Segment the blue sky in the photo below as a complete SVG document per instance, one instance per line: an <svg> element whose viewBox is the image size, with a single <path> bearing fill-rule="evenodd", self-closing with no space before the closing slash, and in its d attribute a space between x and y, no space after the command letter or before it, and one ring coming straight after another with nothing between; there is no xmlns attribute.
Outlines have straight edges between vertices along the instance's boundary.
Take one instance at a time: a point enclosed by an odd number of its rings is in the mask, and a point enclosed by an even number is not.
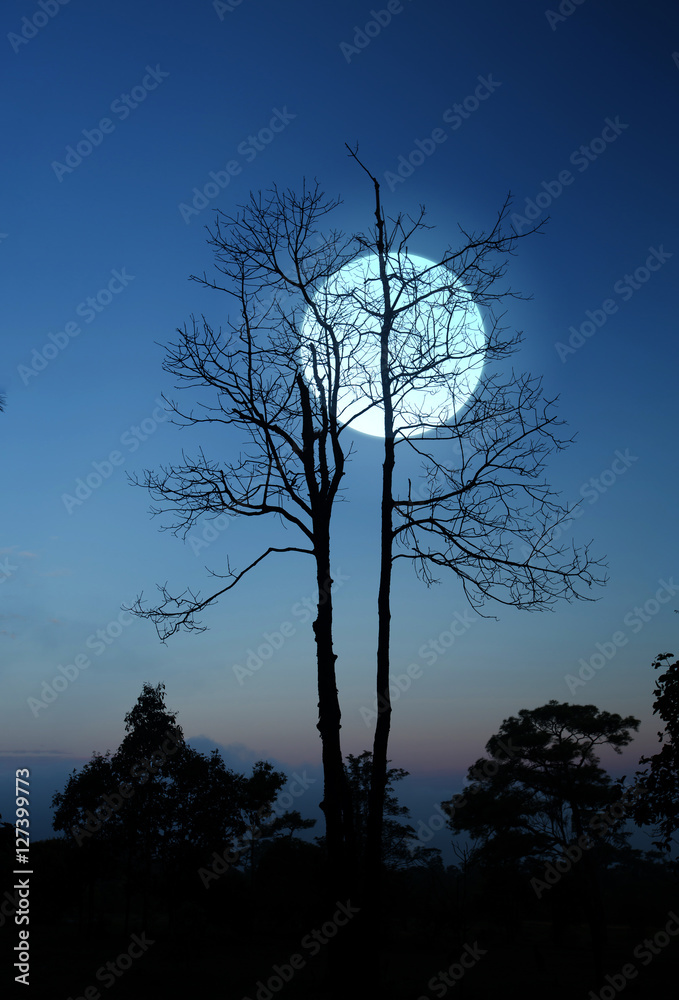
<svg viewBox="0 0 679 1000"><path fill-rule="evenodd" d="M234 438L177 430L158 401L173 385L162 369L163 347L193 312L224 323L228 299L187 279L212 267L204 226L272 183L298 188L305 176L344 200L333 221L349 233L372 225L371 189L343 146L359 142L361 156L381 181L387 213L414 212L424 203L432 227L410 251L434 259L465 230L488 228L510 190L516 229L550 216L543 233L521 241L507 276L512 287L533 300L508 302L505 323L526 336L515 367L541 375L578 441L548 464L548 479L567 501L583 504L566 537L608 559L610 580L596 602L557 606L555 613L529 614L489 606L497 621L474 617L453 577L427 591L401 563L394 581L393 674L421 673L395 703L390 758L412 772L409 794L422 820L450 792L505 717L556 697L642 718L642 728L623 761L628 775L641 753L655 750L652 659L676 648L679 568L676 547L676 289L679 248L676 172L679 23L668 7L585 3L546 13L543 3L402 1L375 7L353 0L335 5L247 0L231 5L165 1L37 4L8 0L2 12L3 162L0 251L4 285L1 387L8 399L0 424L5 475L0 552L3 814L9 812L9 778L15 767L30 766L45 802L73 766L121 741L124 717L146 682L163 681L187 737L227 748L233 760L275 759L291 769L319 765L314 648L303 600L313 597L312 563L292 554L249 578L203 617L210 631L159 642L151 623L120 618L121 608L159 583L208 589L206 569L248 562L274 531L267 524L230 522L182 543L148 517L148 494L129 485L126 476L175 461L200 443L215 457L233 455ZM343 577L336 596L336 636L345 751L359 753L372 743L361 709L373 704L380 441L357 435L344 504L337 510L334 564ZM241 684L233 670L286 625L283 643ZM30 704L56 676L69 680L55 701L35 713ZM566 682L594 657L600 669L575 689ZM97 488L75 490L88 475Z"/></svg>

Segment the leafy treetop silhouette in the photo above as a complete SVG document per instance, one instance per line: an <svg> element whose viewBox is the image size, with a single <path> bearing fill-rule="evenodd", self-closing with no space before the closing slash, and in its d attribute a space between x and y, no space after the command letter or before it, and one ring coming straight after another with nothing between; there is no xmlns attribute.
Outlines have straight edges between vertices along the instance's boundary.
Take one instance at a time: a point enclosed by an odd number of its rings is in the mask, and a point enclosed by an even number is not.
<svg viewBox="0 0 679 1000"><path fill-rule="evenodd" d="M468 771L469 785L462 794L442 804L450 815L449 824L454 831L468 830L473 837L480 838L486 851L507 850L510 838L517 858L558 858L574 839L583 835L596 815L621 797L621 790L600 765L597 749L606 745L618 753L632 741L631 730L638 730L639 720L599 710L593 705L573 705L552 700L545 705L532 710L522 709L517 716L504 720L500 729L486 744L488 757L479 759ZM610 826L612 836L620 826L619 820Z"/></svg>
<svg viewBox="0 0 679 1000"><path fill-rule="evenodd" d="M666 851L670 849L679 826L679 660L669 664L673 654L665 653L657 656L653 664L655 670L666 667L665 672L656 677L653 710L665 723L665 729L658 732L658 739L663 745L657 753L649 757L641 756L640 764L651 765L636 773L643 786L643 792L636 801L635 819L642 824L657 824L658 840L654 841L655 845Z"/></svg>
<svg viewBox="0 0 679 1000"><path fill-rule="evenodd" d="M95 753L79 772L74 769L63 791L54 793L52 804L55 808L54 829L72 835L79 846L106 845L140 858L176 858L189 854L204 853L267 833L264 822L271 814L271 805L287 778L266 761L257 761L249 778L226 768L217 749L207 756L189 747L176 720L177 713L168 711L165 705L165 684L145 685L135 705L125 716L126 735L116 753Z"/></svg>

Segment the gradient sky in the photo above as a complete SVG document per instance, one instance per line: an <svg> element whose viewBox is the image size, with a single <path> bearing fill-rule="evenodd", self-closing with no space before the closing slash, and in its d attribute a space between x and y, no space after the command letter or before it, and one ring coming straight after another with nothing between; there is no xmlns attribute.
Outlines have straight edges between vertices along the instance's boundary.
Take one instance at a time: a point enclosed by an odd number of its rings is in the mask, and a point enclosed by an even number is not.
<svg viewBox="0 0 679 1000"><path fill-rule="evenodd" d="M488 605L493 621L474 616L452 576L428 591L401 560L394 577L393 675L417 663L423 673L395 703L390 758L412 772L407 796L422 820L453 791L505 717L555 698L641 717L641 732L623 759L625 773L656 746L651 662L659 652L677 651L676 438L678 191L676 176L679 22L669 6L586 2L567 16L546 12L543 2L409 0L374 6L354 0L324 7L310 1L245 0L230 4L163 0L55 4L8 0L3 6L2 208L3 344L0 386L8 400L0 422L4 473L0 549L0 623L2 704L0 809L8 816L14 767L32 767L41 809L72 767L121 742L124 718L146 682L166 682L168 705L197 747L222 746L231 765L265 756L290 769L319 766L314 647L303 601L314 597L313 563L293 554L267 564L203 616L209 631L159 642L151 622L117 623L121 607L160 583L208 591L207 566L218 571L254 558L274 530L263 522L230 523L205 545L201 526L185 544L148 517L149 497L126 477L174 461L202 444L212 457L232 456L239 442L213 433L179 432L157 403L173 384L161 369L165 345L194 312L217 324L226 320L227 298L186 279L212 267L204 226L272 183L299 188L305 176L344 201L333 222L350 233L372 225L371 187L343 148L358 141L362 158L381 180L386 213L415 212L424 203L431 229L409 250L434 259L465 230L488 228L510 190L517 231L550 215L543 233L521 241L507 273L511 287L533 300L508 302L505 322L526 336L515 367L541 375L578 441L548 464L549 482L583 510L566 537L608 559L610 580L595 602L556 606L554 613L528 614ZM358 435L344 503L337 511L333 562L343 581L336 594L336 637L345 752L361 753L373 734L360 713L373 702L380 440ZM47 708L34 713L28 702L81 655L90 662ZM242 685L233 670L288 621L288 638ZM114 452L119 456L100 486L76 506L63 499ZM614 652L587 684L570 691L565 678L601 651ZM215 172L231 169L228 184L200 210L191 204ZM465 622L451 647L434 658L430 651L453 622Z"/></svg>

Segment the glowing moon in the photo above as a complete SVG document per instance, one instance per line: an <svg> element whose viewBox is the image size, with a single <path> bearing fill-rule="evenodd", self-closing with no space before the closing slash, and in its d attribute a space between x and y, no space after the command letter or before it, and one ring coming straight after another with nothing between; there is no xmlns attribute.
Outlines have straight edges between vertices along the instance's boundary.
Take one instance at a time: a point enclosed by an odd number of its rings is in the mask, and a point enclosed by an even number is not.
<svg viewBox="0 0 679 1000"><path fill-rule="evenodd" d="M418 298L418 302L397 316L390 338L390 364L394 377L394 430L403 436L420 435L451 419L472 395L481 376L486 341L482 318L468 291L448 269L420 256L401 254L398 274L391 264L390 297L397 307ZM381 396L380 363L380 317L385 309L377 255L371 254L357 258L326 280L314 296L314 305L334 328L341 359L338 363L312 310L308 309L302 325L300 351L305 377L318 396L318 380L327 390L329 373L340 363L341 387L338 399L338 415L344 423L353 417L351 428L372 436L384 436L384 409L379 401L363 414L364 407ZM312 357L315 351L319 360L315 372ZM413 379L411 371L422 371Z"/></svg>

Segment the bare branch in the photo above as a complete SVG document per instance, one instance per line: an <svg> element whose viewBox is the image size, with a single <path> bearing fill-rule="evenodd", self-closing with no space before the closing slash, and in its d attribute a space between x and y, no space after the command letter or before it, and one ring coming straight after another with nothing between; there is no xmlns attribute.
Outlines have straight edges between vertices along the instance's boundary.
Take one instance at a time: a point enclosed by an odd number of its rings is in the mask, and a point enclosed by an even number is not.
<svg viewBox="0 0 679 1000"><path fill-rule="evenodd" d="M206 627L196 620L194 616L216 601L222 595L235 587L239 581L268 556L273 553L298 552L313 555L313 550L292 546L286 547L270 547L239 573L231 570L227 559L227 573L221 577L232 580L229 584L206 598L201 599L199 593L193 593L189 588L176 596L172 596L167 588L167 584L156 586L163 598L162 603L154 607L146 608L143 603L143 593L139 595L134 604L123 609L140 617L153 621L160 639L164 641L182 628L188 631L205 631ZM209 571L214 576L220 575Z"/></svg>

